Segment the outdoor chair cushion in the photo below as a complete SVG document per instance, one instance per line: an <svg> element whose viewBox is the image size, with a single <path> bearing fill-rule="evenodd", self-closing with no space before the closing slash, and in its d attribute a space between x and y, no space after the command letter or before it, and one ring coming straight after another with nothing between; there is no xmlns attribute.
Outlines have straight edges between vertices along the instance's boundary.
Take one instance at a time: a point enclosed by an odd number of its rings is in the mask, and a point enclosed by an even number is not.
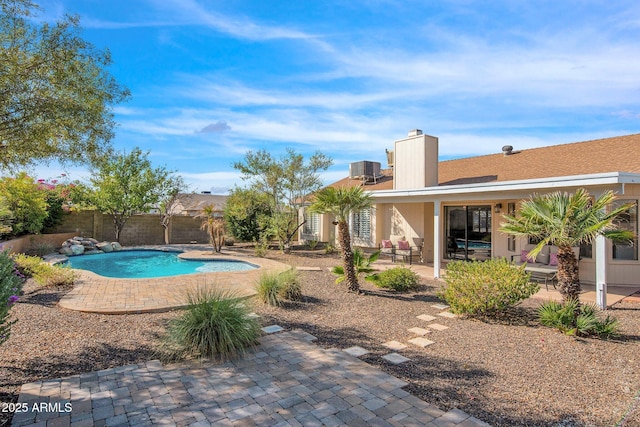
<svg viewBox="0 0 640 427"><path fill-rule="evenodd" d="M397 246L399 250L409 250L410 248L409 242L405 240L401 240L397 242Z"/></svg>
<svg viewBox="0 0 640 427"><path fill-rule="evenodd" d="M393 246L392 241L390 240L382 240L381 247L386 249L394 247Z"/></svg>

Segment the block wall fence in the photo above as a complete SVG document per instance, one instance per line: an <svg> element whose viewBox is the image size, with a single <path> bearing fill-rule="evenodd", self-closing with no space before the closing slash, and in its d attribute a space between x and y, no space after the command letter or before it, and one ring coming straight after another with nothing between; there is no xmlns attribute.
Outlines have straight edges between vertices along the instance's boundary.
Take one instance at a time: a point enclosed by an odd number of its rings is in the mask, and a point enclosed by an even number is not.
<svg viewBox="0 0 640 427"><path fill-rule="evenodd" d="M79 212L72 212L65 217L63 222L57 226L42 232L49 234L61 233L84 237L92 237L100 241L115 241L115 233L112 217L96 211L81 211ZM129 217L121 233L120 242L123 246L142 245L164 245L164 230L160 221L160 214L141 214ZM194 242L207 244L210 240L206 231L201 230L201 219L188 216L173 216L168 231L170 244L182 244Z"/></svg>

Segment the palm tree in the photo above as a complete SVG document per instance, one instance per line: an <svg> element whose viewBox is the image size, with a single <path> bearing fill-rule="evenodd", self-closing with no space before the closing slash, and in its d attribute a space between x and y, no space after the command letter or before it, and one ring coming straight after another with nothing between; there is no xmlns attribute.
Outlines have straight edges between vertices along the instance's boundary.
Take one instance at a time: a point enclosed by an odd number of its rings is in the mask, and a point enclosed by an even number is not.
<svg viewBox="0 0 640 427"><path fill-rule="evenodd" d="M201 229L207 231L209 235L211 244L216 252L220 252L223 244L224 244L224 220L222 214L218 211L216 209L214 205L209 205L204 207L202 213L198 216L203 218Z"/></svg>
<svg viewBox="0 0 640 427"><path fill-rule="evenodd" d="M354 257L351 245L351 241L349 229L349 217L350 213L360 211L371 207L372 203L372 199L370 195L364 192L361 187L343 187L337 188L331 187L327 187L317 192L314 196L315 200L308 210L311 212L333 214L338 226L338 240L341 248L345 280L349 291L358 293L360 289L357 276L354 265Z"/></svg>
<svg viewBox="0 0 640 427"><path fill-rule="evenodd" d="M532 238L539 242L535 248L530 251L529 256L534 257L547 245L558 246L558 286L564 301L578 299L580 289L578 262L572 248L584 243L591 244L599 234L616 241L627 241L634 238L633 232L617 228L614 221L618 215L632 207L633 203L614 207L610 206L617 196L610 190L594 200L585 189L579 189L573 194L559 191L543 195L534 195L528 200L522 202L518 215L505 215L504 221L501 225L501 231L511 235Z"/></svg>

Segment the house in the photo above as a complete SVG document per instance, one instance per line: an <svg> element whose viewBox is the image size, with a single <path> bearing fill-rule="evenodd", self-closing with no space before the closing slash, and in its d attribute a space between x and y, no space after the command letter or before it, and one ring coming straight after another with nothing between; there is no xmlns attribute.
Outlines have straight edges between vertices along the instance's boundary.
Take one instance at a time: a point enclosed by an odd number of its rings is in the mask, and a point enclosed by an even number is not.
<svg viewBox="0 0 640 427"><path fill-rule="evenodd" d="M214 195L207 192L203 192L201 193L184 193L178 194L176 203L172 206L172 212L176 215L190 216L194 217L202 214L203 211L206 206L214 205L216 211L222 215L228 196L224 195Z"/></svg>
<svg viewBox="0 0 640 427"><path fill-rule="evenodd" d="M519 202L535 193L542 194L558 190L572 192L581 187L596 196L607 190L616 192L620 202L634 201L637 205L627 213L621 225L637 233L638 229L637 202L640 197L640 134L521 150L517 147L505 146L495 154L438 162L438 139L415 129L405 138L395 141L393 150L387 153L390 168L382 170L379 163L363 161L351 164L350 175L330 185L335 187L362 185L373 197L374 205L370 210L353 213L350 221L353 243L358 246L375 247L384 239L399 235L418 247L424 260L433 263L435 277L440 277L443 263L452 258L471 258L519 256L530 243L499 232L504 213L516 211ZM640 274L637 241L632 245L620 245L600 238L592 245L580 247L580 281L606 287L606 283L620 285L638 285ZM336 229L326 215L305 214L308 221L305 235L315 235L319 241L335 241ZM457 249L450 248L453 241Z"/></svg>

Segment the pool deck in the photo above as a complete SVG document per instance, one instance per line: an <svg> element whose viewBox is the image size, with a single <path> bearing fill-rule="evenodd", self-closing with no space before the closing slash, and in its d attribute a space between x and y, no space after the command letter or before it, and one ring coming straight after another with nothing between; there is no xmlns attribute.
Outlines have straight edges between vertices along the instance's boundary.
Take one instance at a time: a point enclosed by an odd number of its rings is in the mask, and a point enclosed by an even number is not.
<svg viewBox="0 0 640 427"><path fill-rule="evenodd" d="M245 261L260 267L252 270L228 272L201 273L169 277L142 279L125 279L104 277L85 270L78 270L79 277L75 282L73 289L59 301L59 305L64 308L77 311L107 314L128 314L169 311L175 309L184 308L187 304L187 292L202 288L212 288L231 293L240 297L249 297L255 295L255 283L265 270L279 272L287 270L291 266L269 259L245 256L239 257L227 250L217 254L210 250L186 250L180 256L187 259L210 260L215 259Z"/></svg>

